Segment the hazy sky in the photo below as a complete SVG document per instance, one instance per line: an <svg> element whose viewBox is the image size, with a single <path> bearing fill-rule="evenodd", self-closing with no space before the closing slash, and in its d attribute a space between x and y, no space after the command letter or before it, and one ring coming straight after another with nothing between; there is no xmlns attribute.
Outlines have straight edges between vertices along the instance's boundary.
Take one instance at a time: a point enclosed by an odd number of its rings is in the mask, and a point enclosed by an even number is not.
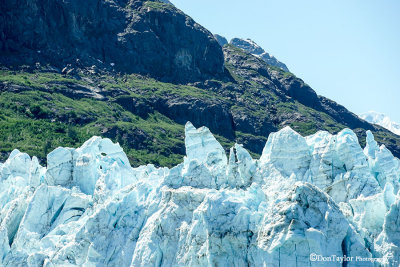
<svg viewBox="0 0 400 267"><path fill-rule="evenodd" d="M171 0L175 5L213 33L221 34L229 40L234 37L251 38L268 52L287 65L291 71L306 82L319 94L330 98L345 106L351 111L358 114L372 109L386 114L394 120L400 123L400 0L394 0L246 0Z"/></svg>

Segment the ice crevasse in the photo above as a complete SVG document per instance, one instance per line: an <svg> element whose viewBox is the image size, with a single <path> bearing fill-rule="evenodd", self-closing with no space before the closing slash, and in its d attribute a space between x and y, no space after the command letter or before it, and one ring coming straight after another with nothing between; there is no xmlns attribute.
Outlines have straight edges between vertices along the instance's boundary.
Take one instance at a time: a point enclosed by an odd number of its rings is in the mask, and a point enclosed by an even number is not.
<svg viewBox="0 0 400 267"><path fill-rule="evenodd" d="M31 158L26 154L14 149L6 162L0 165L0 266L247 266L321 266L321 262L311 260L310 255L380 258L380 262L364 261L324 262L322 266L398 266L400 259L400 161L386 148L377 144L371 132L367 132L366 148L362 149L355 134L348 128L335 135L322 131L304 138L288 127L270 135L259 160L255 160L241 145L235 144L228 155L206 127L196 129L189 121L185 127L186 156L182 163L172 168L157 168L151 165L132 168L122 148L108 139L93 137L78 148L58 148L47 155L47 167L40 166L36 157Z"/></svg>

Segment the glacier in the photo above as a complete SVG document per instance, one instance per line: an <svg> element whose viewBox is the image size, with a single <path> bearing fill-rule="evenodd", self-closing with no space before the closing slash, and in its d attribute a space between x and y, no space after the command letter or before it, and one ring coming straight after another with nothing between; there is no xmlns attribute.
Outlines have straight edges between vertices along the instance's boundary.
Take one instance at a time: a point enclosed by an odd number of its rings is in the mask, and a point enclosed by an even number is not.
<svg viewBox="0 0 400 267"><path fill-rule="evenodd" d="M387 129L395 134L400 135L400 123L395 122L390 119L387 115L373 111L371 111L364 113L360 114L360 118L364 119L370 123L379 125Z"/></svg>
<svg viewBox="0 0 400 267"><path fill-rule="evenodd" d="M93 137L77 149L59 147L47 155L47 168L40 165L37 159L15 149L0 167L0 266L264 266L398 266L400 259L400 162L384 145L378 146L371 132L367 132L366 147L362 149L354 132L346 128L336 135L321 131L305 138L288 127L270 135L259 160L254 160L242 145L234 144L228 155L207 127L195 128L189 121L185 127L186 155L182 163L170 169L150 165L132 168L122 148L108 139ZM336 260L317 261L311 255L324 257L337 256Z"/></svg>

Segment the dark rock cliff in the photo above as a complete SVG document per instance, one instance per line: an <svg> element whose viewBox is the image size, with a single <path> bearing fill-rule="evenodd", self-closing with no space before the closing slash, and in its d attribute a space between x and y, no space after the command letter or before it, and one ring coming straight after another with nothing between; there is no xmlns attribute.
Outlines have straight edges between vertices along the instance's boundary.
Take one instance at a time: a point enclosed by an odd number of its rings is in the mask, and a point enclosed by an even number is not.
<svg viewBox="0 0 400 267"><path fill-rule="evenodd" d="M102 0L81 0L60 1L38 0L1 0L0 9L0 36L1 60L4 64L11 65L36 64L36 62L47 63L61 68L67 64L88 66L95 65L101 69L114 70L127 73L139 73L165 80L179 82L193 81L223 74L224 70L223 66L224 62L221 48L211 33L170 4L155 1L121 0L110 1Z"/></svg>
<svg viewBox="0 0 400 267"><path fill-rule="evenodd" d="M222 47L227 44L228 44L228 42L226 38L218 34L214 34L215 39L216 39L221 46Z"/></svg>

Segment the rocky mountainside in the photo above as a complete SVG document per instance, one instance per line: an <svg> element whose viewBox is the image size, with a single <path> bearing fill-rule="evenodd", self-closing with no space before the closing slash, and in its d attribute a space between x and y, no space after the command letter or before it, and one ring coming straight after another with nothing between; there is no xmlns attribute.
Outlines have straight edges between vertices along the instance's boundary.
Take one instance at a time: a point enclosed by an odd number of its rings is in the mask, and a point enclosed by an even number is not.
<svg viewBox="0 0 400 267"><path fill-rule="evenodd" d="M396 155L400 156L400 138L383 128L366 122L336 103L316 94L314 90L293 74L275 66L270 65L261 58L230 44L222 48L210 33L172 5L154 1L87 1L83 4L74 0L66 2L33 0L15 1L11 0L2 5L0 23L2 52L0 58L0 159L5 160L14 147L33 155L38 155L41 162L45 162L47 153L59 146L77 147L94 135L110 138L124 148L132 165L151 163L161 166L172 166L182 161L185 151L182 134L185 122L190 121L197 127L204 125L211 129L227 151L236 142L241 143L255 157L259 157L269 134L287 126L291 127L303 135L313 134L319 130L325 130L335 134L347 127L354 130L363 143L366 130L371 130L378 142L384 144Z"/></svg>
<svg viewBox="0 0 400 267"><path fill-rule="evenodd" d="M221 47L222 47L227 44L228 44L228 42L226 38L218 34L214 34L215 39L217 40Z"/></svg>
<svg viewBox="0 0 400 267"><path fill-rule="evenodd" d="M379 125L385 128L398 135L400 135L400 123L395 122L390 119L389 117L384 114L372 111L369 111L369 112L361 114L360 117L365 120L371 123Z"/></svg>
<svg viewBox="0 0 400 267"><path fill-rule="evenodd" d="M185 143L186 155L184 162L171 169L148 165L133 169L121 147L107 139L93 137L77 149L59 147L47 156L47 168L39 165L36 157L31 158L15 149L6 162L0 166L0 266L283 266L287 267L322 266L396 266L400 259L399 219L400 213L399 187L400 163L385 147L378 147L371 132L367 132L367 144L363 152L353 131L346 129L335 135L322 131L305 138L288 127L270 135L259 160L255 160L241 145L235 144L230 150L229 157L207 128L196 128L189 122L185 128ZM333 257L327 264L319 257Z"/></svg>
<svg viewBox="0 0 400 267"><path fill-rule="evenodd" d="M98 68L127 73L139 73L165 80L180 82L192 81L209 77L216 77L224 71L223 65L224 61L221 49L211 33L170 4L154 1L128 0L109 1L87 0L56 1L28 0L18 1L2 1L0 8L0 47L2 51L0 58L0 62L8 66L15 65L33 65L37 63L44 65L48 64L61 68L69 64L73 68L94 65Z"/></svg>
<svg viewBox="0 0 400 267"><path fill-rule="evenodd" d="M269 65L277 67L287 72L289 72L289 70L285 64L279 61L273 56L271 55L267 52L261 47L253 41L250 39L233 38L229 43L244 50L262 59Z"/></svg>

